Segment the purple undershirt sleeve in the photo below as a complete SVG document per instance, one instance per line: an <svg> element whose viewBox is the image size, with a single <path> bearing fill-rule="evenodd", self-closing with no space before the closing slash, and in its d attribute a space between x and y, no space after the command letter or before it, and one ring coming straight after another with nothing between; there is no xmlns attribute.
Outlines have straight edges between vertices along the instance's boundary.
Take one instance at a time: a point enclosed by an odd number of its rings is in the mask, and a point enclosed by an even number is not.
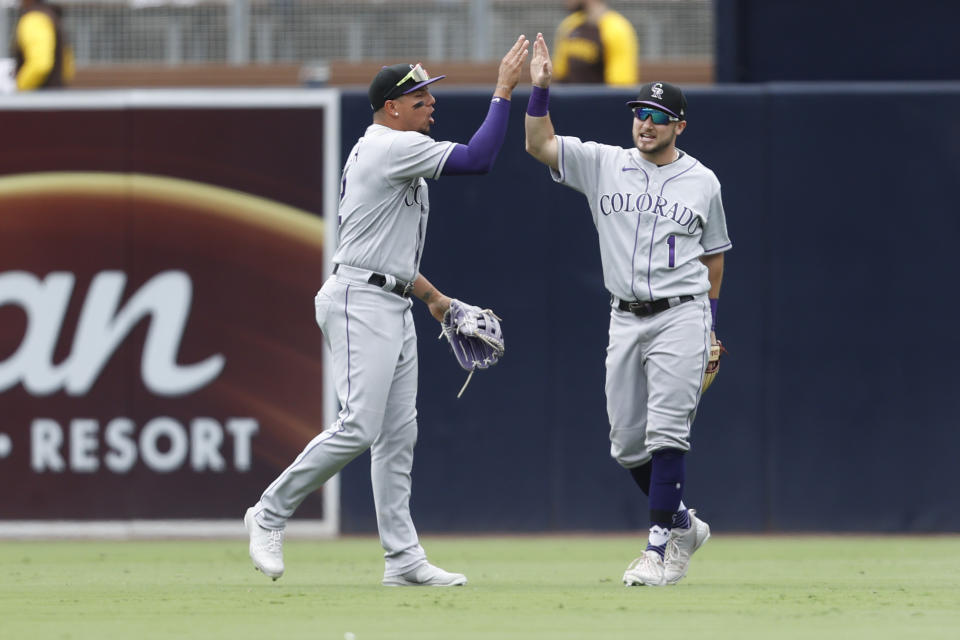
<svg viewBox="0 0 960 640"><path fill-rule="evenodd" d="M502 98L495 98L491 102L487 116L467 145L456 144L444 165L441 175L453 175L484 174L490 171L504 140L509 119L510 101Z"/></svg>

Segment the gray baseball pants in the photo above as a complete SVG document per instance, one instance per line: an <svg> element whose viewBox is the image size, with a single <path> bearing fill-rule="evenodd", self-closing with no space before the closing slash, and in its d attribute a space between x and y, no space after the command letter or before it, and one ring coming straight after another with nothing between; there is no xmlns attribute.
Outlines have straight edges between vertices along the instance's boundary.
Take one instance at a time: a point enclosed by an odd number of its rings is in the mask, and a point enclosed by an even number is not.
<svg viewBox="0 0 960 640"><path fill-rule="evenodd" d="M700 296L648 317L640 317L615 307L611 309L609 339L606 361L606 386L607 407L610 426L611 456L622 466L629 469L649 462L655 450L667 448L689 451L690 429L697 410L705 368L709 357L711 313L707 295Z"/></svg>
<svg viewBox="0 0 960 640"><path fill-rule="evenodd" d="M417 438L416 402L418 379L418 357L411 301L367 283L363 277L353 273L349 276L341 273L329 278L315 297L316 318L332 354L331 368L341 409L337 421L308 443L296 459L263 493L258 522L268 528L283 528L301 502L359 454L371 449L371 477L379 532L386 559L385 576L402 574L425 562L426 556L419 542L409 509L414 446Z"/></svg>

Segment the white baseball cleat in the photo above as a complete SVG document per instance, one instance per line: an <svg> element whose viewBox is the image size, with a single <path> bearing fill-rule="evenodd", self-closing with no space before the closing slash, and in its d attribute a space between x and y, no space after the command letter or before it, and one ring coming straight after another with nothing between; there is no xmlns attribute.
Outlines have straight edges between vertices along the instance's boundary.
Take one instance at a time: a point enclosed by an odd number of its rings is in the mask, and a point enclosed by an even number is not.
<svg viewBox="0 0 960 640"><path fill-rule="evenodd" d="M664 561L660 554L653 550L646 550L642 555L634 560L628 567L623 576L623 583L627 586L638 586L642 585L653 586L666 586Z"/></svg>
<svg viewBox="0 0 960 640"><path fill-rule="evenodd" d="M254 518L257 506L247 509L244 519L244 523L250 537L249 554L256 568L275 581L284 574L283 545L284 531L279 529L267 529L259 525Z"/></svg>
<svg viewBox="0 0 960 640"><path fill-rule="evenodd" d="M467 583L467 579L463 574L451 573L425 562L416 568L404 574L384 577L382 584L386 586L434 586L439 587L460 586Z"/></svg>
<svg viewBox="0 0 960 640"><path fill-rule="evenodd" d="M689 512L690 527L686 529L673 528L665 552L665 578L667 584L677 584L687 573L691 557L710 537L710 528L708 524L695 516L695 510L690 508Z"/></svg>

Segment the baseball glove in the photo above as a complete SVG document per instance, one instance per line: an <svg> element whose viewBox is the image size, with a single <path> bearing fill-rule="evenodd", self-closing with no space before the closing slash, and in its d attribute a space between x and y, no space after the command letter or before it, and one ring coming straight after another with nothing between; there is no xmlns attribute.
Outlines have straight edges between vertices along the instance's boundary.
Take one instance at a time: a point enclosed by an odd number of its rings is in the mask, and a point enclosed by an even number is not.
<svg viewBox="0 0 960 640"><path fill-rule="evenodd" d="M450 308L444 314L441 337L446 337L460 366L469 373L468 378L458 394L458 398L462 395L476 369L485 369L495 364L504 353L504 342L499 319L490 309L483 309L451 298Z"/></svg>
<svg viewBox="0 0 960 640"><path fill-rule="evenodd" d="M721 355L728 353L719 340L715 344L711 345L709 359L705 371L704 377L701 388L701 393L705 392L711 385L719 370Z"/></svg>

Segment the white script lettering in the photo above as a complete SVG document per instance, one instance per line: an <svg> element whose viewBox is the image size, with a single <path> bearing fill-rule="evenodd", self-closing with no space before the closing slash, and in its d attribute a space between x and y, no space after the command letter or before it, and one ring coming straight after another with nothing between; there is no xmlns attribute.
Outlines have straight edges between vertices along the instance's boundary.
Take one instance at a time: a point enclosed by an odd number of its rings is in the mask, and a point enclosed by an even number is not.
<svg viewBox="0 0 960 640"><path fill-rule="evenodd" d="M171 270L159 273L148 281L119 309L119 305L127 282L127 275L119 271L103 271L93 279L79 318L71 353L62 363L55 365L53 360L75 280L74 274L67 272L51 272L41 281L31 273L16 271L0 273L0 305L18 305L27 313L27 329L18 350L0 364L0 393L21 382L29 393L36 396L49 395L63 389L71 396L82 396L88 392L107 363L136 324L149 314L151 320L141 356L141 376L146 387L156 395L175 396L188 394L212 382L222 371L226 359L220 353L192 365L177 365L177 357L192 302L192 281L184 271Z"/></svg>

